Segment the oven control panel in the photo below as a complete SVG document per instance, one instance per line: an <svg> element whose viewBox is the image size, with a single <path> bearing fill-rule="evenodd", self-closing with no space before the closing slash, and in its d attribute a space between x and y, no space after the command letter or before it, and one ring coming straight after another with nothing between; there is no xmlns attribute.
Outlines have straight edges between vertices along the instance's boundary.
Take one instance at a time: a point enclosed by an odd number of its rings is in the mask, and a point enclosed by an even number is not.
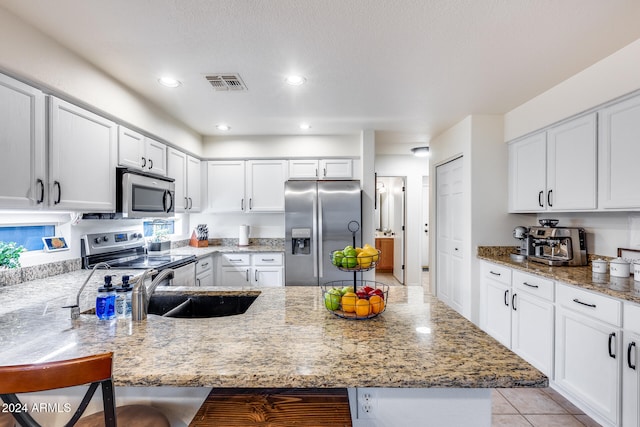
<svg viewBox="0 0 640 427"><path fill-rule="evenodd" d="M144 245L143 233L136 231L118 231L116 232L108 232L88 234L82 238L83 246L83 252L88 255L94 255L114 251L139 247Z"/></svg>

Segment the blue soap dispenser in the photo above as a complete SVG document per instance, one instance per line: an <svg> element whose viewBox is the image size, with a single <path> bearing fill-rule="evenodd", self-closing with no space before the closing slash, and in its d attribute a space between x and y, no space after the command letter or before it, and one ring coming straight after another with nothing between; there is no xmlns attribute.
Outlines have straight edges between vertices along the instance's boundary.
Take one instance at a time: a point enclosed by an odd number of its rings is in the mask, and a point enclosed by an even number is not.
<svg viewBox="0 0 640 427"><path fill-rule="evenodd" d="M98 293L96 299L96 314L99 319L104 320L114 319L116 316L115 307L116 293L111 282L112 280L112 276L107 274L104 278L104 285L98 289Z"/></svg>

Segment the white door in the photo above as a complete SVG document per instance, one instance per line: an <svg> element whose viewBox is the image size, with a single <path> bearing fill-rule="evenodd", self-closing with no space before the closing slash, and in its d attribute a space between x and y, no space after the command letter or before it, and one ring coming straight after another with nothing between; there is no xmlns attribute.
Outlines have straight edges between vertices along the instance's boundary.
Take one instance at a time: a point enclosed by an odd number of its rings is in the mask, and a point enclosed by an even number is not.
<svg viewBox="0 0 640 427"><path fill-rule="evenodd" d="M208 209L212 212L244 212L246 203L245 196L245 161L240 160L238 161L209 161L207 173L208 185Z"/></svg>
<svg viewBox="0 0 640 427"><path fill-rule="evenodd" d="M175 180L175 199L176 203L175 210L177 212L185 212L189 206L186 190L186 154L173 148L169 148L167 158L167 176Z"/></svg>
<svg viewBox="0 0 640 427"><path fill-rule="evenodd" d="M511 287L495 280L484 278L485 289L486 293L486 318L485 331L504 345L510 348L511 344Z"/></svg>
<svg viewBox="0 0 640 427"><path fill-rule="evenodd" d="M0 206L10 208L21 208L46 205L45 146L45 110L43 93L36 89L0 74L0 149L3 153L0 157Z"/></svg>
<svg viewBox="0 0 640 427"><path fill-rule="evenodd" d="M549 302L522 292L517 292L514 288L511 300L512 307L512 326L511 349L552 379L553 355L554 305Z"/></svg>
<svg viewBox="0 0 640 427"><path fill-rule="evenodd" d="M125 167L136 169L142 169L143 163L146 163L144 144L145 136L139 133L122 126L118 126L118 165Z"/></svg>
<svg viewBox="0 0 640 427"><path fill-rule="evenodd" d="M145 138L145 161L146 159L144 170L157 175L166 176L167 172L167 149L166 145L158 141L149 138Z"/></svg>
<svg viewBox="0 0 640 427"><path fill-rule="evenodd" d="M437 269L436 274L436 291L439 298L462 314L468 316L466 312L467 287L462 276L465 240L463 218L463 157L457 159L437 167L436 172L437 233L436 250Z"/></svg>
<svg viewBox="0 0 640 427"><path fill-rule="evenodd" d="M546 132L541 132L514 143L508 145L509 161L508 166L509 212L533 212L546 210Z"/></svg>
<svg viewBox="0 0 640 427"><path fill-rule="evenodd" d="M429 185L428 176L423 176L422 197L422 225L421 254L421 262L422 268L429 268Z"/></svg>
<svg viewBox="0 0 640 427"><path fill-rule="evenodd" d="M49 150L50 166L49 171L50 207L57 209L76 210L92 212L115 212L115 172L117 144L117 125L109 120L76 106L51 96L50 101L50 129Z"/></svg>
<svg viewBox="0 0 640 427"><path fill-rule="evenodd" d="M191 156L187 156L187 168L186 179L187 199L189 212L199 212L202 208L202 176L201 161L198 159Z"/></svg>
<svg viewBox="0 0 640 427"><path fill-rule="evenodd" d="M622 426L640 426L640 405L638 404L640 393L640 366L638 366L639 359L640 335L629 331L624 330L623 350L622 383L623 387L622 392Z"/></svg>
<svg viewBox="0 0 640 427"><path fill-rule="evenodd" d="M247 204L245 208L247 212L284 212L284 187L286 179L286 161L282 160L253 160L247 162L246 170L247 196Z"/></svg>
<svg viewBox="0 0 640 427"><path fill-rule="evenodd" d="M637 161L640 157L640 95L616 104L603 110L599 114L599 196L601 207L607 209L640 208L640 191L638 191L637 184L640 180L640 169Z"/></svg>
<svg viewBox="0 0 640 427"><path fill-rule="evenodd" d="M393 205L393 223L391 227L394 232L394 253L393 276L402 284L404 284L404 252L405 230L405 195L406 195L404 178L399 177L394 177L392 188Z"/></svg>
<svg viewBox="0 0 640 427"><path fill-rule="evenodd" d="M596 113L569 121L547 131L547 191L545 197L548 209L557 210L578 210L595 209L597 205L596 195L597 187L597 165Z"/></svg>

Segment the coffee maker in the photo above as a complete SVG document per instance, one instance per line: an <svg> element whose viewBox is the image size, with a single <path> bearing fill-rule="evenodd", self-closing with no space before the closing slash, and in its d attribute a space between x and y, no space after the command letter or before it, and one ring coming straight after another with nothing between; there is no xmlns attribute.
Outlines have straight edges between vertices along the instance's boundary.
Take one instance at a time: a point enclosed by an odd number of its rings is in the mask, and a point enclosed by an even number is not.
<svg viewBox="0 0 640 427"><path fill-rule="evenodd" d="M543 263L552 266L583 266L587 264L586 234L584 229L572 227L556 227L558 220L539 219L541 226L536 226L530 227L528 237L528 259L537 262Z"/></svg>

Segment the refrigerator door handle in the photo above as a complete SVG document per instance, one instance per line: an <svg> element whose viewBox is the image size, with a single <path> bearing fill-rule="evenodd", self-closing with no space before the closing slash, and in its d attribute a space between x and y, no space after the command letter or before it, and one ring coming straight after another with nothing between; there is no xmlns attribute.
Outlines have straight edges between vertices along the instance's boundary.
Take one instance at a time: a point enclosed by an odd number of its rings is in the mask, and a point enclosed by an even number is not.
<svg viewBox="0 0 640 427"><path fill-rule="evenodd" d="M319 278L323 277L323 219L322 198L318 194L318 227L317 232L318 240L317 238L318 253L317 258L318 256L318 262Z"/></svg>
<svg viewBox="0 0 640 427"><path fill-rule="evenodd" d="M317 197L314 197L312 203L312 211L313 209L312 218L312 236L311 247L313 262L313 277L316 278L318 277L318 252L317 248L318 234L318 222L317 201Z"/></svg>

